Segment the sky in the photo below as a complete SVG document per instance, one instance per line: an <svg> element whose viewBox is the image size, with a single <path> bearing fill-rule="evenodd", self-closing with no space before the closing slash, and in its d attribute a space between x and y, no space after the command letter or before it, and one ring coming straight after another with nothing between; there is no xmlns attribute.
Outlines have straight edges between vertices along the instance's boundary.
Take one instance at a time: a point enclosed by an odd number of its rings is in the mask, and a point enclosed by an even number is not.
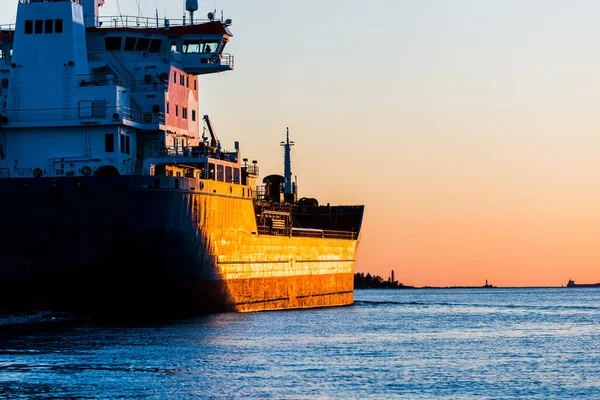
<svg viewBox="0 0 600 400"><path fill-rule="evenodd" d="M235 56L235 70L200 78L200 113L209 115L225 148L233 149L234 140L240 142L243 156L258 161L262 176L283 172L283 149L279 145L288 126L292 141L292 172L297 177L299 197L315 197L323 204L364 204L366 208L355 270L388 277L392 269L400 283L418 286L484 285L486 279L496 286L561 286L570 278L582 283L600 282L600 111L600 48L600 2L593 0L564 1L548 0L300 0L200 0L196 19L214 10L232 20L233 38L225 50ZM161 17L182 18L182 0L153 0L125 1L106 0L102 15L154 15L157 8ZM0 23L13 23L17 0L0 4Z"/></svg>

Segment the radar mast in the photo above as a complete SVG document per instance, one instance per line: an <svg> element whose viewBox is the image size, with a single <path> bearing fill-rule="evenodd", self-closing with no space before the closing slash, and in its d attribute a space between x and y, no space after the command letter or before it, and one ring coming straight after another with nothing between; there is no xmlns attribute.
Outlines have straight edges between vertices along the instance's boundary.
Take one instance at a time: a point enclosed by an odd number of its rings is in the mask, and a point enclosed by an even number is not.
<svg viewBox="0 0 600 400"><path fill-rule="evenodd" d="M287 127L286 142L281 142L280 145L284 147L284 174L285 180L284 193L288 195L294 193L292 186L291 156L291 148L294 144L294 142L289 140L289 127Z"/></svg>

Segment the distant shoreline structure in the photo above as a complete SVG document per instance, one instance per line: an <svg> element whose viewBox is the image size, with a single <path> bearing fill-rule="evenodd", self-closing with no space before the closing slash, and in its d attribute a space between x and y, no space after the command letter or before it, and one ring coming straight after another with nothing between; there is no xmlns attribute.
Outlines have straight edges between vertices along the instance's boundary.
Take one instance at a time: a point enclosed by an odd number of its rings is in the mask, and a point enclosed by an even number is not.
<svg viewBox="0 0 600 400"><path fill-rule="evenodd" d="M489 283L487 279L486 280L485 285L479 286L460 285L452 286L423 286L421 287L409 285L405 285L394 278L394 270L392 270L390 276L387 280L378 275L372 275L369 273L355 273L354 278L354 288L357 289L470 289L493 288L497 288L499 287ZM546 288L600 288L600 282L591 284L578 284L570 278L567 285L553 286L503 286L502 289L523 289Z"/></svg>
<svg viewBox="0 0 600 400"><path fill-rule="evenodd" d="M394 272L392 269L391 276L386 280L379 275L375 275L360 273L355 273L354 278L354 288L357 289L459 289L457 288L464 289L493 288L497 288L496 286L489 284L487 278L484 286L455 286L439 287L429 286L417 287L403 284L394 279Z"/></svg>

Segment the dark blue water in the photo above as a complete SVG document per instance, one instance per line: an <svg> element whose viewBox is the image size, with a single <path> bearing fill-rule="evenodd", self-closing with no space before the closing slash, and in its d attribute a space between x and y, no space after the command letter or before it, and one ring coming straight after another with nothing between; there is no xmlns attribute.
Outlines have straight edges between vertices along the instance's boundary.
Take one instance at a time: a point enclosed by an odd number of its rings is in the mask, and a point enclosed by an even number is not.
<svg viewBox="0 0 600 400"><path fill-rule="evenodd" d="M354 307L242 314L221 314L141 326L112 326L61 314L3 315L0 319L0 398L264 398L287 399L482 398L600 398L600 289L550 289L356 290Z"/></svg>

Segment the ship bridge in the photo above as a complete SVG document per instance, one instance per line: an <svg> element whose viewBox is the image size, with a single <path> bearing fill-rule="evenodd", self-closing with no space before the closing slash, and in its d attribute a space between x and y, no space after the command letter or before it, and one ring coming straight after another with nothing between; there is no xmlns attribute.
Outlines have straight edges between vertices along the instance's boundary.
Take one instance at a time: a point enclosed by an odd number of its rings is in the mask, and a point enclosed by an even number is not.
<svg viewBox="0 0 600 400"><path fill-rule="evenodd" d="M105 0L18 0L16 23L0 26L0 177L84 176L105 171L109 167L121 174L140 174L150 172L145 166L180 162L180 155L189 163L192 149L201 147L200 128L201 118L199 105L200 75L233 70L234 56L223 51L233 35L230 31L231 20L209 13L205 19L194 19L197 2L187 0L188 18L176 20L130 16L101 16L99 10Z"/></svg>
<svg viewBox="0 0 600 400"><path fill-rule="evenodd" d="M195 22L183 19L175 20L150 18L130 16L103 16L97 18L94 25L86 29L88 40L88 48L91 57L100 56L104 53L109 52L119 54L121 59L140 62L148 61L154 58L172 64L188 74L197 75L228 71L234 68L234 56L223 52L232 35L228 27L232 24L230 20L221 21L212 19Z"/></svg>

